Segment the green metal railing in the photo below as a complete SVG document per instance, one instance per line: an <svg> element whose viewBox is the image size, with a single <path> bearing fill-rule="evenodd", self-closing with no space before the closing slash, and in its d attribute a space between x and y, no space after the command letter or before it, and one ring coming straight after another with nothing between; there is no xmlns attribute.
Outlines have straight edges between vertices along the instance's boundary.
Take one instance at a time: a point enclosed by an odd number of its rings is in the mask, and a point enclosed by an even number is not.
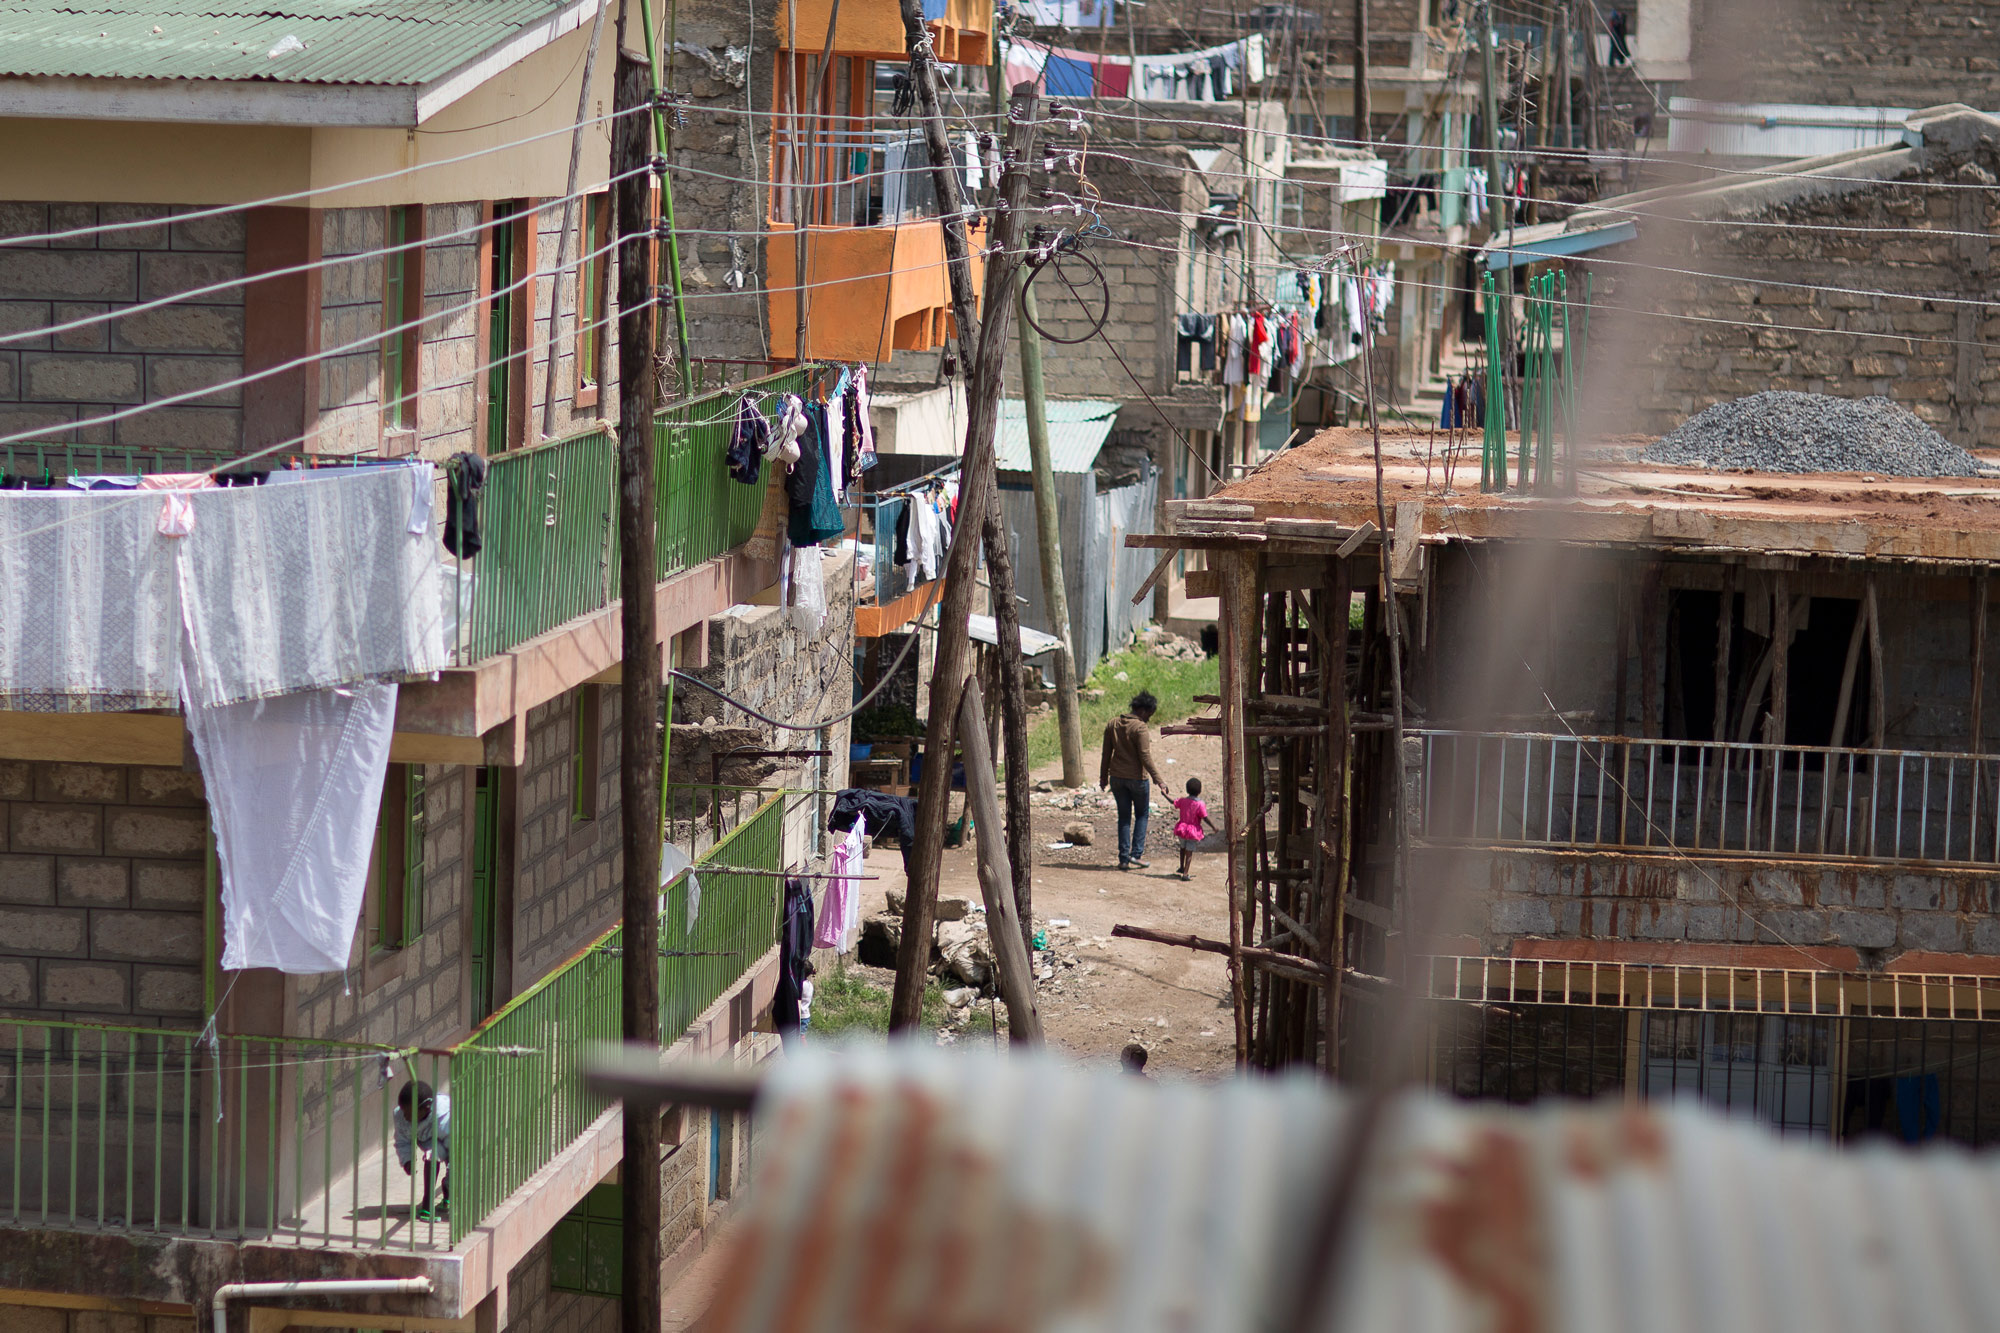
<svg viewBox="0 0 2000 1333"><path fill-rule="evenodd" d="M463 664L479 660L609 605L617 596L620 565L616 540L616 440L596 431L495 456L490 460L481 506L483 551L457 575L473 583L453 644L453 661ZM775 412L775 393L801 392L819 367L810 365L742 381L663 408L655 417L656 523L659 577L671 577L726 552L751 537L762 510L766 487L733 482L726 471L725 452L737 406L744 393L759 395L767 420Z"/></svg>
<svg viewBox="0 0 2000 1333"><path fill-rule="evenodd" d="M391 1114L400 1080L413 1077L443 1088L448 1081L441 1059L367 1044L235 1036L207 1039L197 1031L3 1019L0 1027L0 1219L15 1223L215 1238L358 1244L390 1248L443 1248L447 1229L414 1216L422 1180L395 1163Z"/></svg>
<svg viewBox="0 0 2000 1333"><path fill-rule="evenodd" d="M586 1044L619 1037L623 933L615 928L497 1012L463 1043L442 1052L294 1038L208 1037L198 1031L0 1018L0 1223L324 1246L417 1250L450 1249L590 1126L606 1105L585 1092L576 1064ZM782 793L708 789L708 810L724 812L720 837L704 819L677 830L695 843L698 905L684 873L668 886L659 957L663 1044L670 1044L773 946L775 937L786 801ZM450 1206L424 1211L425 1143L419 1138L406 1174L395 1151L395 1098L405 1083L423 1083L449 1099L449 1170L435 1168L433 1204ZM702 871L704 860L732 870Z"/></svg>
<svg viewBox="0 0 2000 1333"><path fill-rule="evenodd" d="M450 1240L453 1245L583 1133L607 1106L584 1089L577 1063L589 1042L619 1039L623 954L623 928L614 928L488 1019L472 1036L452 1050L454 1175ZM669 1045L775 943L785 800L774 793L714 843L702 859L733 867L769 868L770 874L704 872L698 864L668 886L660 947L662 1045ZM691 872L700 882L700 902L694 906L687 881Z"/></svg>
<svg viewBox="0 0 2000 1333"><path fill-rule="evenodd" d="M0 446L0 474L31 479L36 485L46 485L74 475L127 475L148 473L204 471L221 467L237 456L230 451L193 449L161 450L125 446L40 443L27 442ZM246 469L271 466L267 463L246 465Z"/></svg>

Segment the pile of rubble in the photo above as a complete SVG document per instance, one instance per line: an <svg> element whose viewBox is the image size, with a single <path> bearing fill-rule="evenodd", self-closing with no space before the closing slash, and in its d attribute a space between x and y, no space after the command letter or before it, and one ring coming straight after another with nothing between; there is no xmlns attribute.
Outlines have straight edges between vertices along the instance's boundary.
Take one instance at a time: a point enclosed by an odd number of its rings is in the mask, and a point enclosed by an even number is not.
<svg viewBox="0 0 2000 1333"><path fill-rule="evenodd" d="M988 933L984 906L963 897L941 895L937 901L931 972L938 979L949 1018L955 1024L964 1024L979 1004L995 996L997 988L996 963ZM1038 947L1031 952L1031 971L1041 991L1060 997L1066 986L1095 971L1095 964L1080 962L1076 950L1084 941L1060 918L1037 931ZM863 921L857 952L858 961L869 966L894 968L900 942L905 899L902 891L891 889L887 895L887 912Z"/></svg>
<svg viewBox="0 0 2000 1333"><path fill-rule="evenodd" d="M1207 655L1198 642L1175 634L1164 628L1156 625L1146 628L1137 635L1136 642L1154 656L1165 660L1193 662L1203 660Z"/></svg>

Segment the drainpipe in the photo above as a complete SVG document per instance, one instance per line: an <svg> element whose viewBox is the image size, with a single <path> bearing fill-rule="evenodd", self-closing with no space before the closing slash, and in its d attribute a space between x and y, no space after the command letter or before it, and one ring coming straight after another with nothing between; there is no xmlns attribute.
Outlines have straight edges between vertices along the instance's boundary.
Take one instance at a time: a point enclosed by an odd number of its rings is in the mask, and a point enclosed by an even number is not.
<svg viewBox="0 0 2000 1333"><path fill-rule="evenodd" d="M239 1297L263 1297L398 1294L429 1295L433 1289L431 1279L427 1277L398 1279L326 1280L224 1284L213 1294L214 1333L228 1333L225 1305L228 1300Z"/></svg>

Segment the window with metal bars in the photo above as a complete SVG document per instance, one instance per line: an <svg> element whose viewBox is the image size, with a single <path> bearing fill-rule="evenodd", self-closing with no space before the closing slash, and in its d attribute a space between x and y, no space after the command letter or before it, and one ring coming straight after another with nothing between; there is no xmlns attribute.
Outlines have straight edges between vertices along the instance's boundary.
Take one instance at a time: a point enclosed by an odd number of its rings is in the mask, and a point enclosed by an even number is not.
<svg viewBox="0 0 2000 1333"><path fill-rule="evenodd" d="M385 780L370 871L370 893L374 906L374 948L385 950L406 948L422 935L425 921L424 862L427 822L425 804L426 786L423 766L411 764L392 764Z"/></svg>
<svg viewBox="0 0 2000 1333"><path fill-rule="evenodd" d="M424 235L424 209L420 204L388 207L385 216L382 321L383 330L381 395L384 432L416 430L421 330L418 324L423 314L423 272L421 243Z"/></svg>
<svg viewBox="0 0 2000 1333"><path fill-rule="evenodd" d="M550 1285L553 1290L617 1299L622 1293L622 1249L623 1219L621 1186L614 1184L599 1185L557 1223L551 1234Z"/></svg>

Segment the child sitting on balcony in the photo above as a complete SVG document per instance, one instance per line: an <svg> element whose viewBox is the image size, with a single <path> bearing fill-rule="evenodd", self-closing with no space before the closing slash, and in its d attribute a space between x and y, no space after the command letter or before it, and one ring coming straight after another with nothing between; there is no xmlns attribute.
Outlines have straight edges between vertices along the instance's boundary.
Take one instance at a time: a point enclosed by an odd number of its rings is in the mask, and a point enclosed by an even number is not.
<svg viewBox="0 0 2000 1333"><path fill-rule="evenodd" d="M406 1082L399 1090L391 1119L396 1153L405 1175L412 1174L414 1150L424 1151L423 1197L414 1214L415 1220L430 1221L442 1220L449 1217L450 1095L437 1093L427 1082ZM437 1206L433 1208L433 1184L440 1162L447 1168L443 1175ZM413 1102L415 1128L412 1132Z"/></svg>

